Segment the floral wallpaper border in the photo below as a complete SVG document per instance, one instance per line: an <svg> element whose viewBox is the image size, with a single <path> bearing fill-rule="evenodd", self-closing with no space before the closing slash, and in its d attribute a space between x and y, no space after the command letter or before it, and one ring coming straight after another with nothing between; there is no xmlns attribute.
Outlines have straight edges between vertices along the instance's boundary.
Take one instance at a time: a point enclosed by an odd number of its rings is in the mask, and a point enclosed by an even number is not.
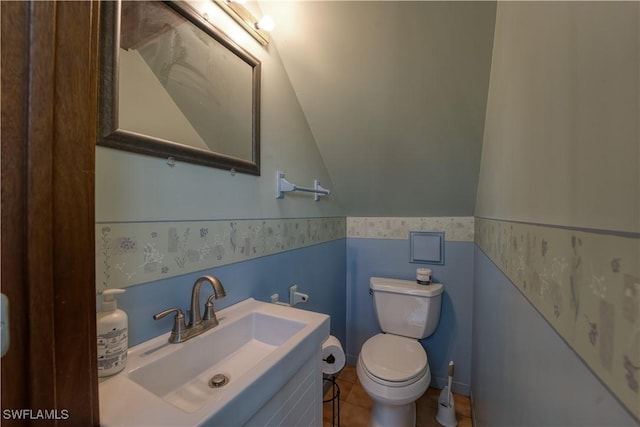
<svg viewBox="0 0 640 427"><path fill-rule="evenodd" d="M408 239L410 231L445 231L445 241L474 242L474 217L347 217L347 237L354 238L397 239Z"/></svg>
<svg viewBox="0 0 640 427"><path fill-rule="evenodd" d="M345 238L346 218L342 217L323 218L263 219L165 222L96 223L96 287L99 292L108 288L120 288L171 277L326 242Z"/></svg>
<svg viewBox="0 0 640 427"><path fill-rule="evenodd" d="M592 370L636 417L640 419L640 238L634 235L624 236L613 233L578 231L570 229L477 218L475 224L476 243L536 308Z"/></svg>

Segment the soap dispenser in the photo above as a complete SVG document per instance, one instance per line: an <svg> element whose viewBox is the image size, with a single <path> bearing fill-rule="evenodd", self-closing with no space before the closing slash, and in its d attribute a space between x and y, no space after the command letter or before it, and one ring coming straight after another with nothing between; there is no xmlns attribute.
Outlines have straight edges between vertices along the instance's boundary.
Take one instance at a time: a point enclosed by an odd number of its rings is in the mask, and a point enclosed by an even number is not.
<svg viewBox="0 0 640 427"><path fill-rule="evenodd" d="M123 370L126 364L128 345L128 317L125 312L117 308L117 304L114 295L126 292L122 289L106 289L103 293L102 311L97 314L97 343L98 365L98 377L104 377L113 375Z"/></svg>

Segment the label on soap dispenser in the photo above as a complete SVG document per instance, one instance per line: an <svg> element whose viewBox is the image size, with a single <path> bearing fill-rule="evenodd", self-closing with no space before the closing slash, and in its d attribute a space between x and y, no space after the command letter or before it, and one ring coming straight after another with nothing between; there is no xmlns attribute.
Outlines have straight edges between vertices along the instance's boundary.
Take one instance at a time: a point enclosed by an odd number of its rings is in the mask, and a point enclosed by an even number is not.
<svg viewBox="0 0 640 427"><path fill-rule="evenodd" d="M120 329L114 328L107 333L98 335L97 340L98 364L98 370L101 371L114 369L116 372L123 368L126 363L128 343L127 334L127 328Z"/></svg>

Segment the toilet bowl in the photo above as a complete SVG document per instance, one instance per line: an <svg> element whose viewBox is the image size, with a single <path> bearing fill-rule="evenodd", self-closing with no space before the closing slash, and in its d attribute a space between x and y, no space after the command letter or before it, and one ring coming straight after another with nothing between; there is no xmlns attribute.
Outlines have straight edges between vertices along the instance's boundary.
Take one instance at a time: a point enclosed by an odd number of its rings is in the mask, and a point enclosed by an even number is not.
<svg viewBox="0 0 640 427"><path fill-rule="evenodd" d="M374 427L392 427L415 426L415 402L427 389L431 380L431 376L425 351L417 340L388 334L379 334L369 339L364 345L359 356L357 364L357 375L364 390L374 401L369 426Z"/></svg>
<svg viewBox="0 0 640 427"><path fill-rule="evenodd" d="M356 367L359 380L363 388L373 401L369 427L414 427L416 422L415 402L427 389L431 380L431 376L426 352L418 340L432 334L439 320L442 289L442 284L420 285L409 281L371 277L370 286L374 299L373 303L377 318L383 332L368 339L362 346Z"/></svg>

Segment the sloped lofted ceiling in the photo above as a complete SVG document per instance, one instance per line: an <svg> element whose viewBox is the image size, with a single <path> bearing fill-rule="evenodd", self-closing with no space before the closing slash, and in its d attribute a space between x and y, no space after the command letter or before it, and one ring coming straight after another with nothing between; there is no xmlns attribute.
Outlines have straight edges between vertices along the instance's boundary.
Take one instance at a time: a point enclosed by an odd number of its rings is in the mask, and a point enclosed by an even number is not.
<svg viewBox="0 0 640 427"><path fill-rule="evenodd" d="M480 161L493 38L495 11L495 2L367 1L266 1L259 4L264 13L272 16L277 24L272 36L333 182L333 196L339 198L349 216L473 216Z"/></svg>

